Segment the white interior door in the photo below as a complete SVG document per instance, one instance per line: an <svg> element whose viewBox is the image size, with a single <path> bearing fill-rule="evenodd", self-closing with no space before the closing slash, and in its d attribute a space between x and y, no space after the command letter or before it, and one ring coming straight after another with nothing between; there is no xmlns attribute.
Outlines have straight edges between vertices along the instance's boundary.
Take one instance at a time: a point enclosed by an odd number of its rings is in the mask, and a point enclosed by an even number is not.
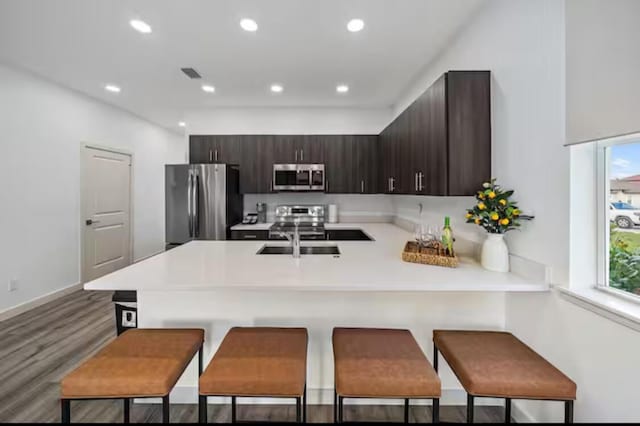
<svg viewBox="0 0 640 426"><path fill-rule="evenodd" d="M82 277L84 283L131 264L130 206L131 176L131 159L130 155L89 147L83 147L82 200L83 256Z"/></svg>

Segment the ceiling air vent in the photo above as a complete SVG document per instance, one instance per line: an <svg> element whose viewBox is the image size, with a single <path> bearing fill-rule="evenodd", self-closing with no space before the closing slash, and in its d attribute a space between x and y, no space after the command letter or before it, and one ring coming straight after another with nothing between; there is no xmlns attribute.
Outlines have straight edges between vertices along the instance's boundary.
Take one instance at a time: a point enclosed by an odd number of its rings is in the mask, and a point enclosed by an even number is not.
<svg viewBox="0 0 640 426"><path fill-rule="evenodd" d="M202 77L201 76L195 69L191 68L181 68L181 71L191 79L199 79Z"/></svg>

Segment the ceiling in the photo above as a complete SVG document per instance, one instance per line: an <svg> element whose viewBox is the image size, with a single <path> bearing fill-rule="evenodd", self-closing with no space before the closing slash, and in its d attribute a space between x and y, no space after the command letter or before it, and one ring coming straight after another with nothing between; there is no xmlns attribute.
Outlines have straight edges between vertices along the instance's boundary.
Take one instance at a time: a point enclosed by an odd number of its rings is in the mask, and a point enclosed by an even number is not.
<svg viewBox="0 0 640 426"><path fill-rule="evenodd" d="M125 109L164 127L175 129L187 109L216 107L349 107L370 108L391 106L419 73L473 15L484 0L120 0L0 0L0 61L35 73L52 81ZM142 19L154 28L151 34L140 34L130 27L129 20ZM363 18L366 27L359 33L347 32L346 23L352 18ZM246 16L257 21L259 28L255 33L243 31L238 22ZM189 79L180 71L180 67L193 67L204 77L201 81ZM121 86L122 92L115 94L103 90L108 82ZM269 88L272 83L282 83L285 91L274 95ZM200 88L204 82L215 86L216 92L208 95ZM337 84L347 84L351 90L345 94L336 93Z"/></svg>

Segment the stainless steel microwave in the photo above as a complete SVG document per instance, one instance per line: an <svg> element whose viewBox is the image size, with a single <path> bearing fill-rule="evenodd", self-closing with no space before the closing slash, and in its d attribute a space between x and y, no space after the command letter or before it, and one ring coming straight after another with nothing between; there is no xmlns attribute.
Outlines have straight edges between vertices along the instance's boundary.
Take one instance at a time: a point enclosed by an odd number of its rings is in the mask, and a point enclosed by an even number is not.
<svg viewBox="0 0 640 426"><path fill-rule="evenodd" d="M273 191L325 191L325 168L324 164L274 164L273 169Z"/></svg>

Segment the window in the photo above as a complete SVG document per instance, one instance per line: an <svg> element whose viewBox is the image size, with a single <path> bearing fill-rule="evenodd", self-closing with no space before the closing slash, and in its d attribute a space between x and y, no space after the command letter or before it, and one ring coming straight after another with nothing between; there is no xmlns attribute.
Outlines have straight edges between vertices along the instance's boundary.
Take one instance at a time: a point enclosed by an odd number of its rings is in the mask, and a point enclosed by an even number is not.
<svg viewBox="0 0 640 426"><path fill-rule="evenodd" d="M633 135L599 142L597 150L598 166L598 198L601 209L598 215L599 228L598 237L599 258L598 283L603 288L636 298L640 301L640 135Z"/></svg>

